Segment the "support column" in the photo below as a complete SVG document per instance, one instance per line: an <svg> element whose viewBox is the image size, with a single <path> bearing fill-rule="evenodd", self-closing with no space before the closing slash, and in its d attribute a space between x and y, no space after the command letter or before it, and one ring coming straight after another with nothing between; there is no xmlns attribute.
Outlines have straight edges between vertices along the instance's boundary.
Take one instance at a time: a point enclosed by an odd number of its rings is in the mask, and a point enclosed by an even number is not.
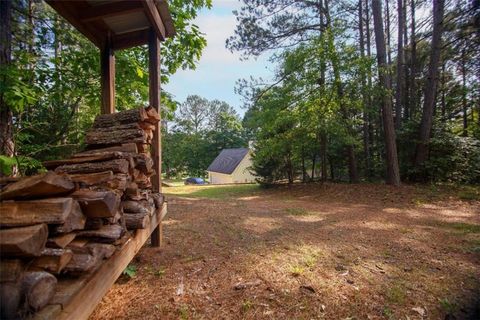
<svg viewBox="0 0 480 320"><path fill-rule="evenodd" d="M149 35L149 100L150 106L156 109L156 110L161 115L160 104L160 42L154 30L150 30ZM150 178L155 192L161 192L161 119L155 126L153 141L152 155L154 163L155 175ZM152 232L151 241L152 246L159 247L162 241L162 227L161 225L162 221L160 221L160 225Z"/></svg>
<svg viewBox="0 0 480 320"><path fill-rule="evenodd" d="M110 41L107 41L104 49L101 50L101 55L100 59L101 65L101 114L110 114L115 112L115 58L113 48L112 50Z"/></svg>

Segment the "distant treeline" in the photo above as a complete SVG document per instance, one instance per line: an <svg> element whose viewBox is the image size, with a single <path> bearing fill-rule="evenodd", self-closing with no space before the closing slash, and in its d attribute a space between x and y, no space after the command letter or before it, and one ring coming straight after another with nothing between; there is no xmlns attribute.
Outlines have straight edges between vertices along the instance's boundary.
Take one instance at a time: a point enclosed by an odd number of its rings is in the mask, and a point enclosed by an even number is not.
<svg viewBox="0 0 480 320"><path fill-rule="evenodd" d="M247 146L246 138L241 120L233 108L225 102L215 100L211 101L192 94L178 108L170 122L164 123L162 135L163 152L162 159L164 172L168 178L181 177L185 175L204 177L208 166L220 152L223 148L234 148Z"/></svg>

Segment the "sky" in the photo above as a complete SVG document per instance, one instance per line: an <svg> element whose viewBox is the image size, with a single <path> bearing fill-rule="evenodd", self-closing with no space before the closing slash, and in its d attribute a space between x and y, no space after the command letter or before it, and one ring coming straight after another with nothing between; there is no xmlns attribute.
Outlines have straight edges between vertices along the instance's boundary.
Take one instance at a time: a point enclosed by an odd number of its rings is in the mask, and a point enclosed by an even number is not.
<svg viewBox="0 0 480 320"><path fill-rule="evenodd" d="M207 45L195 70L179 70L170 79L169 83L164 85L163 89L174 95L175 100L183 103L188 95L195 94L210 100L217 99L225 101L235 108L239 114L243 115L245 111L241 108L242 104L241 97L234 93L235 82L239 79L244 78L248 79L251 75L255 77L271 78L272 65L267 62L267 56L262 56L257 59L251 58L246 61L240 61L240 54L231 52L225 48L225 40L234 33L236 21L232 11L240 7L238 0L214 0L212 10L205 9L201 11L194 22L206 36Z"/></svg>

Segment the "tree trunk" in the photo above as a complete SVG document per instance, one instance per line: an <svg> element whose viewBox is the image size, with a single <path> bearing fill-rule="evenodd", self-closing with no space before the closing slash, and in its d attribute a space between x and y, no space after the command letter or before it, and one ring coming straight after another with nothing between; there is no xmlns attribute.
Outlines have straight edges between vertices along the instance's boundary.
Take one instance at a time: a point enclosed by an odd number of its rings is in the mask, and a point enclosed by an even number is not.
<svg viewBox="0 0 480 320"><path fill-rule="evenodd" d="M386 8L385 15L385 23L386 33L385 31L387 44L386 43L387 55L387 64L391 66L392 61L391 56L391 42L390 21L390 8L389 3L391 2L387 0L386 3L385 10ZM390 87L392 87L392 82L391 84L392 79L390 77ZM373 9L373 2L372 4L372 11Z"/></svg>
<svg viewBox="0 0 480 320"><path fill-rule="evenodd" d="M305 183L307 182L307 176L305 164L305 156L303 152L303 149L302 151L302 156L301 154L302 162L302 182Z"/></svg>
<svg viewBox="0 0 480 320"><path fill-rule="evenodd" d="M467 97L466 76L467 71L466 68L466 64L465 49L463 49L462 52L461 61L462 83L462 100L463 122L463 130L462 134L464 137L468 136L468 108Z"/></svg>
<svg viewBox="0 0 480 320"><path fill-rule="evenodd" d="M409 109L409 117L413 118L417 109L417 98L416 77L417 73L416 68L417 61L416 42L416 31L415 8L415 0L411 0L410 4L411 6L411 33L410 38L411 44L410 69L411 67L410 88L411 92L410 96Z"/></svg>
<svg viewBox="0 0 480 320"><path fill-rule="evenodd" d="M310 181L312 181L313 182L315 178L315 173L316 159L316 155L314 154L312 158L312 172Z"/></svg>
<svg viewBox="0 0 480 320"><path fill-rule="evenodd" d="M445 123L446 123L447 119L446 114L446 82L445 75L446 69L445 62L442 63L441 83L441 106L442 122Z"/></svg>
<svg viewBox="0 0 480 320"><path fill-rule="evenodd" d="M0 1L0 68L7 68L11 63L11 46L12 34L11 25L12 3L11 1ZM5 155L13 158L15 151L15 146L13 138L13 113L11 108L7 103L4 94L0 94L0 155ZM6 83L6 76L2 76L1 82ZM0 171L0 176L3 176L3 172Z"/></svg>
<svg viewBox="0 0 480 320"><path fill-rule="evenodd" d="M320 146L321 166L321 181L324 182L327 180L327 151L326 153L327 145L327 138L325 133L322 133L320 137Z"/></svg>
<svg viewBox="0 0 480 320"><path fill-rule="evenodd" d="M330 156L329 158L330 170L331 180L333 181L335 180L334 169L334 168L333 162Z"/></svg>
<svg viewBox="0 0 480 320"><path fill-rule="evenodd" d="M402 0L397 0L398 24L397 56L396 85L395 124L396 131L401 128L402 118L402 110L404 106L403 96L404 88L404 59L403 42L404 28L405 30L403 13L404 13Z"/></svg>
<svg viewBox="0 0 480 320"><path fill-rule="evenodd" d="M375 141L374 120L374 113L372 116L372 110L378 110L373 106L372 91L372 71L369 63L367 70L367 79L368 97L367 95L369 109L368 110L368 116L369 120L368 127L368 131L370 151L370 158L375 158ZM366 47L366 54L369 59L371 58L371 32L370 25L371 21L370 16L370 4L368 0L365 0L365 15ZM371 177L373 173L371 163L370 168L369 177Z"/></svg>
<svg viewBox="0 0 480 320"><path fill-rule="evenodd" d="M362 84L363 112L363 145L365 161L365 174L368 179L370 176L370 150L369 139L370 141L369 132L369 114L368 110L370 105L369 104L368 93L366 92L367 88L366 78L367 74L362 74ZM363 0L359 0L359 13L358 11L359 19L359 32L360 54L363 60L365 57L365 42L364 38L363 13Z"/></svg>
<svg viewBox="0 0 480 320"><path fill-rule="evenodd" d="M372 0L372 10L374 21L374 27L377 50L377 57L379 68L379 81L381 86L386 91L383 95L382 114L385 135L387 174L386 183L397 186L400 184L400 180L398 160L396 145L396 139L393 121L391 99L389 95L390 89L390 77L387 68L385 48L385 42L382 23L382 17L381 0Z"/></svg>
<svg viewBox="0 0 480 320"><path fill-rule="evenodd" d="M356 161L355 150L353 145L349 145L347 148L348 157L349 161L349 178L351 183L357 183L359 182L358 173L356 165Z"/></svg>
<svg viewBox="0 0 480 320"><path fill-rule="evenodd" d="M327 172L326 149L326 135L323 131L320 135L320 150L321 172L321 182L325 182L327 178ZM326 63L325 59L321 59L320 66L320 90L324 90L325 83ZM324 11L323 0L319 0L319 9L321 32L323 38L325 34ZM321 42L324 47L325 40Z"/></svg>
<svg viewBox="0 0 480 320"><path fill-rule="evenodd" d="M408 0L403 0L403 29L404 33L403 38L403 77L404 75L403 83L404 87L403 88L403 120L408 120L409 97L409 93L410 87L409 82L410 76L409 69L407 64L407 60L409 56L409 52L410 48L409 49L408 28L408 20L407 16Z"/></svg>
<svg viewBox="0 0 480 320"><path fill-rule="evenodd" d="M319 10L320 30L322 38L325 35L324 10L323 0L319 0ZM325 59L321 59L320 64L320 90L324 90L325 81L326 63ZM322 41L322 46L324 46L325 41Z"/></svg>
<svg viewBox="0 0 480 320"><path fill-rule="evenodd" d="M477 124L480 128L480 86L478 87L477 88L478 92L477 93L478 100L477 101ZM477 83L480 83L480 74L477 74Z"/></svg>
<svg viewBox="0 0 480 320"><path fill-rule="evenodd" d="M434 14L433 21L433 33L431 45L431 53L427 79L425 87L423 112L420 129L419 142L417 145L414 166L419 167L424 163L428 156L428 145L430 138L433 121L433 115L438 79L438 73L441 49L441 40L443 29L444 0L433 0L433 10Z"/></svg>

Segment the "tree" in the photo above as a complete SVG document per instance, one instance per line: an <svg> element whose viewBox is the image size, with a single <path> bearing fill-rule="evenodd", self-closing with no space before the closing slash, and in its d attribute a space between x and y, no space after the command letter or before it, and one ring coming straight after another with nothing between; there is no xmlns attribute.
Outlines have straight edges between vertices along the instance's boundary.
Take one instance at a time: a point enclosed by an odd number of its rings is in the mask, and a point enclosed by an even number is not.
<svg viewBox="0 0 480 320"><path fill-rule="evenodd" d="M385 49L385 41L383 32L382 17L381 0L372 0L372 11L374 22L374 28L377 51L377 55L379 74L379 79L380 85L384 90L382 97L382 114L385 139L387 166L387 170L386 183L393 185L400 185L400 177L396 144L396 139L393 121L391 100L390 95L391 88L390 85L390 77L387 69L387 65Z"/></svg>
<svg viewBox="0 0 480 320"><path fill-rule="evenodd" d="M10 1L0 1L0 79L1 77L2 87L0 93L0 153L9 157L13 157L15 148L13 140L13 120L12 122L13 113L7 97L8 93L4 87L10 79L7 79L10 70L11 60L11 23L12 5Z"/></svg>
<svg viewBox="0 0 480 320"><path fill-rule="evenodd" d="M433 0L433 34L431 44L430 60L428 70L427 81L425 86L423 110L419 136L419 141L417 145L415 157L415 165L417 168L423 165L428 156L428 145L430 138L432 128L434 107L435 103L438 80L438 73L441 49L441 39L443 30L444 0Z"/></svg>
<svg viewBox="0 0 480 320"><path fill-rule="evenodd" d="M403 0L397 0L398 24L397 56L396 78L395 111L395 127L398 131L400 129L402 122L402 111L404 107L404 77L405 79L404 70L404 47L403 49L404 40L403 39L405 26L404 9L404 5Z"/></svg>
<svg viewBox="0 0 480 320"><path fill-rule="evenodd" d="M243 5L239 11L235 12L238 23L235 31L235 35L227 39L226 46L233 51L238 51L247 56L256 56L266 51L281 48L290 48L296 44L305 42L314 37L321 31L322 25L318 19L322 6L322 1L316 1L302 0L296 1L282 0L278 1L270 0L243 0Z"/></svg>
<svg viewBox="0 0 480 320"><path fill-rule="evenodd" d="M209 101L196 95L190 95L183 104L181 104L178 111L179 115L178 120L178 125L184 129L182 130L189 133L198 134L206 125L206 120L208 115Z"/></svg>
<svg viewBox="0 0 480 320"><path fill-rule="evenodd" d="M231 148L246 147L246 141L241 121L233 108L224 101L215 100L211 101L196 95L191 95L182 103L169 124L165 125L163 133L164 140L163 144L165 151L163 160L166 173L169 177L173 175L180 177L184 174L196 176L205 176L207 167L219 153L222 149ZM169 130L165 130L168 125Z"/></svg>
<svg viewBox="0 0 480 320"><path fill-rule="evenodd" d="M2 82L0 88L1 118L1 146L0 155L11 155L14 149L18 159L24 159L28 156L41 160L64 157L82 147L84 133L98 113L100 104L100 77L98 49L44 2L29 0L22 1L1 1L1 72ZM175 38L166 40L162 47L162 82L165 83L174 72L180 68L194 68L207 42L193 21L200 9L211 6L211 0L200 0L193 2L176 1L169 4L177 33ZM116 55L117 62L116 75L116 103L118 111L148 104L148 51L144 46L118 51ZM167 93L162 90L162 104L170 113L175 104Z"/></svg>

